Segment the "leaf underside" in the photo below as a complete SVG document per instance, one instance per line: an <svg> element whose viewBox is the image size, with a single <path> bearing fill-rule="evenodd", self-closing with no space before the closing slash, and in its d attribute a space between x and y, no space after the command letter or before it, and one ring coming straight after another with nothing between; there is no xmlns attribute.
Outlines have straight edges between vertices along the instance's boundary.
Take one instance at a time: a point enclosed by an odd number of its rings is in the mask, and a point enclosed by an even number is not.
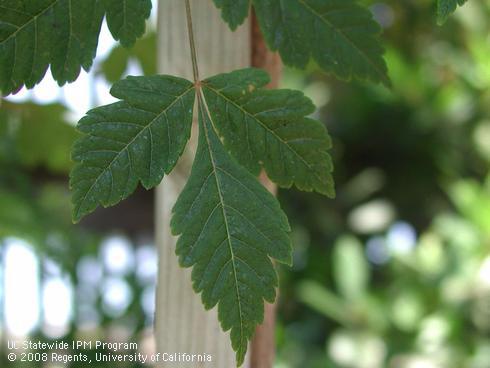
<svg viewBox="0 0 490 368"><path fill-rule="evenodd" d="M467 0L438 0L437 7L437 12L438 24L442 24L447 20L451 13L452 13L456 10L457 6L461 6L465 4Z"/></svg>
<svg viewBox="0 0 490 368"><path fill-rule="evenodd" d="M177 243L176 252L183 267L193 267L192 278L194 290L199 293L207 310L218 304L218 316L224 331L231 330L230 335L233 349L237 352L237 364L242 365L247 349L248 342L254 334L256 326L263 321L264 300L272 303L275 299L275 288L278 284L277 276L270 258L287 264L291 264L291 247L288 234L290 230L286 216L281 210L277 201L250 173L238 164L229 156L218 137L203 102L199 101L199 122L200 128L198 148L190 177L173 210L174 214L171 223L172 230L175 235L181 235Z"/></svg>
<svg viewBox="0 0 490 368"><path fill-rule="evenodd" d="M151 0L82 0L0 0L0 92L5 95L15 92L25 86L31 88L42 80L49 66L54 79L61 85L75 80L82 69L89 70L95 57L103 16L107 15L109 28L114 37L126 46L130 46L144 33L145 21L151 11Z"/></svg>
<svg viewBox="0 0 490 368"><path fill-rule="evenodd" d="M328 151L331 145L330 139L323 124L306 116L314 112L315 107L310 100L299 91L285 90L269 90L261 89L270 81L267 72L250 68L216 76L202 82L203 91L216 127L223 138L225 146L239 162L255 175L259 174L263 167L266 171L269 178L280 186L288 188L294 184L298 189L306 191L316 191L331 197L335 196L334 183L331 173L333 168Z"/></svg>
<svg viewBox="0 0 490 368"><path fill-rule="evenodd" d="M222 9L222 17L233 29L246 18L245 3L253 3L261 29L268 45L273 51L278 50L282 59L287 65L304 68L312 58L326 73L332 73L341 79L346 80L355 79L379 82L389 86L390 82L388 77L386 64L383 58L384 50L379 41L380 27L373 18L371 12L355 0L255 0L241 1L233 13L229 8L233 2L225 0L215 0L216 5Z"/></svg>
<svg viewBox="0 0 490 368"><path fill-rule="evenodd" d="M174 208L171 223L172 232L180 237L175 250L183 267L192 267L193 288L200 294L206 308L218 307L218 316L223 330L229 330L233 348L236 352L239 365L243 362L248 343L263 318L264 301L273 302L278 281L271 259L290 265L292 256L289 235L289 224L276 199L255 178L264 168L272 180L285 187L295 184L298 188L333 195L332 168L328 152L330 141L323 125L305 116L313 112L313 104L302 93L286 90L267 91L261 88L269 82L267 74L256 69L244 69L232 73L217 75L202 82L198 95L199 129L198 147L190 177ZM196 90L193 83L183 79L167 76L130 77L115 84L110 93L123 101L91 110L79 123L78 128L85 135L74 145L73 158L77 163L72 171L70 183L73 190L73 216L76 221L100 205L107 206L115 204L130 194L140 181L146 189L154 187L175 165L189 138L193 117L193 108Z"/></svg>
<svg viewBox="0 0 490 368"><path fill-rule="evenodd" d="M78 129L86 135L76 142L72 155L73 160L77 162L71 174L70 185L73 191L73 219L77 221L94 210L100 204L104 206L114 205L131 194L135 189L139 181L148 189L158 185L165 174L171 171L183 151L190 136L194 98L193 83L183 79L169 76L154 76L152 77L130 77L115 84L110 93L123 101L91 110L78 124Z"/></svg>

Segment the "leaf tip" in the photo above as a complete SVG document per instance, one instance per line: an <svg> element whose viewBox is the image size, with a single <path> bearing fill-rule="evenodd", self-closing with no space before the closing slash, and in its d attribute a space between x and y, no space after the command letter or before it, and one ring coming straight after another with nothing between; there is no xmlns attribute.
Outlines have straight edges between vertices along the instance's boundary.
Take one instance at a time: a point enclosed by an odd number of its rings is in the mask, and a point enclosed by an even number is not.
<svg viewBox="0 0 490 368"><path fill-rule="evenodd" d="M78 224L81 220L83 217L83 215L79 213L79 210L74 205L72 212L72 214L71 219L73 224Z"/></svg>
<svg viewBox="0 0 490 368"><path fill-rule="evenodd" d="M328 198L333 199L337 198L336 197L336 190L334 185L332 184L333 185L329 186L325 194Z"/></svg>
<svg viewBox="0 0 490 368"><path fill-rule="evenodd" d="M247 343L245 343L243 347L243 345L239 347L239 348L236 352L236 364L237 368L241 367L243 365L245 358L245 357L247 350Z"/></svg>

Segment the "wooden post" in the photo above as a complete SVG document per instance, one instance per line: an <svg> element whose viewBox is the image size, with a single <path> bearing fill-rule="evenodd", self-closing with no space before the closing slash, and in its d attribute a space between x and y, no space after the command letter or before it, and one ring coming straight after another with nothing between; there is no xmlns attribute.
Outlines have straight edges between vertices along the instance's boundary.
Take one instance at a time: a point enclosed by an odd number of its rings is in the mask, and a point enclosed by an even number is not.
<svg viewBox="0 0 490 368"><path fill-rule="evenodd" d="M263 324L257 327L254 339L252 341L251 346L250 363L252 368L272 368L275 356L275 326L277 303L273 304L266 303L265 307ZM282 63L278 54L270 52L267 47L261 33L255 14L253 12L251 21L252 43L252 66L264 69L270 74L271 78L270 88L276 88L278 87L282 69ZM263 172L259 180L271 193L276 194L277 188Z"/></svg>
<svg viewBox="0 0 490 368"><path fill-rule="evenodd" d="M196 142L196 134L193 134L192 142L171 175L165 178L156 193L156 241L159 253L159 267L156 306L155 330L157 351L163 353L211 354L213 362L205 364L173 363L162 363L160 367L217 367L230 368L235 366L235 355L231 348L228 334L223 333L218 323L216 309L205 311L199 296L194 293L191 286L190 269L180 269L175 252L176 237L171 236L169 226L172 208L188 177ZM250 66L251 60L251 37L250 22L242 26L235 32L231 32L210 0L191 0L200 71L203 78L219 73ZM192 79L192 70L186 25L184 0L160 0L158 12L158 64L160 73L177 75ZM250 367L247 361L243 367Z"/></svg>
<svg viewBox="0 0 490 368"><path fill-rule="evenodd" d="M229 337L221 331L215 310L207 312L203 308L199 297L191 290L190 271L181 269L178 265L174 251L176 239L171 236L169 226L172 208L188 177L196 146L195 133L193 138L179 164L172 174L166 178L157 190L156 203L156 240L159 252L159 270L157 294L156 323L155 328L157 348L158 352L199 354L205 353L212 354L213 363L193 366L233 367L235 363L235 355L230 346ZM219 13L210 1L193 0L192 5L195 27L199 66L203 77L249 66L261 67L271 73L272 81L269 87L277 87L282 68L279 55L268 52L254 15L233 34L221 19ZM160 73L179 75L191 79L192 72L185 20L184 2L180 0L160 0L158 13L159 23L158 63ZM275 350L274 328L275 324L276 305L266 304L264 323L258 327L247 358L244 367L261 368L272 368ZM277 188L265 175L261 175L260 182L274 194ZM175 363L162 364L161 367L180 366Z"/></svg>

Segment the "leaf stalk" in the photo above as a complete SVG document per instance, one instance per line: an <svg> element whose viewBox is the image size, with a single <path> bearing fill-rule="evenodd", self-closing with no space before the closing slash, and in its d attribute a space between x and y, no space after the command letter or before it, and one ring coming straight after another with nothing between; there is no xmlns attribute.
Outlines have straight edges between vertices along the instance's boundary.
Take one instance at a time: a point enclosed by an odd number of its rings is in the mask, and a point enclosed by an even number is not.
<svg viewBox="0 0 490 368"><path fill-rule="evenodd" d="M197 59L197 55L195 43L193 26L192 15L191 9L190 0L185 0L186 13L187 21L187 25L190 47L193 72L193 76L196 87L199 87L200 81L198 65Z"/></svg>

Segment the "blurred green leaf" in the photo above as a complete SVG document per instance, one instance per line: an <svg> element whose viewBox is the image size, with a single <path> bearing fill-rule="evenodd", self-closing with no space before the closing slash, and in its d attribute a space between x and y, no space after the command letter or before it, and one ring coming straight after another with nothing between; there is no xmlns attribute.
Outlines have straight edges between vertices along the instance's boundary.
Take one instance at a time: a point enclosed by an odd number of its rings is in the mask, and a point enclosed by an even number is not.
<svg viewBox="0 0 490 368"><path fill-rule="evenodd" d="M38 220L37 222L37 214L28 198L17 193L0 188L0 238L5 237L14 236L21 237L27 240L37 243L42 242L43 230Z"/></svg>
<svg viewBox="0 0 490 368"><path fill-rule="evenodd" d="M449 193L452 200L464 217L468 218L471 222L475 224L488 234L490 234L490 188L482 188L476 181L470 180L466 180L464 181L460 181L451 186Z"/></svg>
<svg viewBox="0 0 490 368"><path fill-rule="evenodd" d="M335 244L333 252L333 273L336 285L341 295L349 301L354 301L358 300L364 296L367 290L370 274L369 266L364 255L362 244L353 236L342 236Z"/></svg>
<svg viewBox="0 0 490 368"><path fill-rule="evenodd" d="M143 70L144 75L152 75L157 73L156 59L156 45L157 37L155 32L150 32L141 39L137 41L133 48L129 49L120 46L116 46L100 66L98 72L99 73L104 75L107 81L114 83L123 78L131 61L136 61Z"/></svg>
<svg viewBox="0 0 490 368"><path fill-rule="evenodd" d="M346 324L350 323L350 318L348 309L344 301L334 294L329 291L328 289L314 281L303 281L298 286L297 292L299 299L313 309L320 313L341 323Z"/></svg>
<svg viewBox="0 0 490 368"><path fill-rule="evenodd" d="M9 136L21 164L31 168L35 168L41 166L56 173L67 173L72 165L70 158L71 147L78 136L74 126L69 125L66 119L67 110L62 104L39 105L34 103L23 103L19 104L2 101L2 114L0 114L0 130ZM14 152L4 152L0 148L0 155L14 155Z"/></svg>
<svg viewBox="0 0 490 368"><path fill-rule="evenodd" d="M420 236L419 244L416 248L416 252L415 257L417 266L419 271L430 277L433 276L438 276L447 266L447 255L445 251L441 237L437 233L429 232Z"/></svg>
<svg viewBox="0 0 490 368"><path fill-rule="evenodd" d="M424 315L424 302L421 295L417 291L404 288L392 299L391 308L391 317L396 327L403 331L407 331L411 332L416 331L422 318Z"/></svg>

